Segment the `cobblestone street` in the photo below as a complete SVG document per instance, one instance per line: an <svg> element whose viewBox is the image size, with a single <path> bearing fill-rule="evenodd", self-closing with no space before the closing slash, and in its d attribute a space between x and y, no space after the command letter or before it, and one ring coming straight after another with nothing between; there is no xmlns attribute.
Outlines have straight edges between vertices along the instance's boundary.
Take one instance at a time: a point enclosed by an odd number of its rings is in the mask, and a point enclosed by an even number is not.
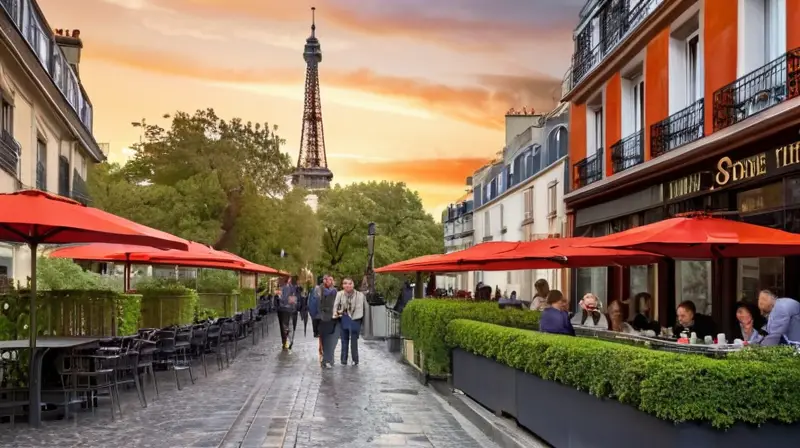
<svg viewBox="0 0 800 448"><path fill-rule="evenodd" d="M0 446L19 447L176 447L345 447L390 446L481 448L496 446L471 424L457 414L439 397L418 382L385 348L385 341L361 341L361 364L357 366L335 365L332 370L321 371L317 362L316 342L310 335L303 337L301 321L292 353L281 352L276 322L271 322L269 336L251 348L249 337L232 365L221 372L216 369L213 359L209 363L209 377L203 377L202 367L196 368L197 384L190 384L188 378L182 379L183 390L177 391L172 373L159 372L160 399L150 402L148 409L140 407L133 391L123 392L123 417L111 422L108 401L103 401L96 414L80 413L75 421L47 421L41 429L34 430L19 422L15 428L4 424L0 430Z"/></svg>

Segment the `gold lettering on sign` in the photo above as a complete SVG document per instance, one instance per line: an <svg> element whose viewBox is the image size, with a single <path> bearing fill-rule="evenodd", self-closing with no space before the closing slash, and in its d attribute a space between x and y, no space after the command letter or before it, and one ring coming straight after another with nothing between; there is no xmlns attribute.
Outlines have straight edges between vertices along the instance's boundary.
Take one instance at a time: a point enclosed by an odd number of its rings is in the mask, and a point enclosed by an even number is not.
<svg viewBox="0 0 800 448"><path fill-rule="evenodd" d="M766 173L766 153L763 153L734 162L730 157L724 157L720 159L717 165L718 172L715 177L715 181L719 186L723 186L732 181L734 182L757 177Z"/></svg>
<svg viewBox="0 0 800 448"><path fill-rule="evenodd" d="M669 199L672 199L698 192L701 190L701 173L696 173L668 183L668 195Z"/></svg>
<svg viewBox="0 0 800 448"><path fill-rule="evenodd" d="M800 163L800 142L796 142L789 145L776 149L775 153L776 159L776 166L778 169L794 165Z"/></svg>

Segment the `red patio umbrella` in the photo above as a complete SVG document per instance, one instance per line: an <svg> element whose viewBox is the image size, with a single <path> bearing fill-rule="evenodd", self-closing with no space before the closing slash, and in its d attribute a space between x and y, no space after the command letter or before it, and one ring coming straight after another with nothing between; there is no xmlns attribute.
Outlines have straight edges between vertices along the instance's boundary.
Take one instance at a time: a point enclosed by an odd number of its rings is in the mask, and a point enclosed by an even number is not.
<svg viewBox="0 0 800 448"><path fill-rule="evenodd" d="M188 242L180 238L141 225L93 208L84 206L76 201L37 190L25 190L18 192L0 195L0 240L27 244L31 251L30 326L30 337L29 346L33 360L36 345L37 249L40 244L65 244L85 242L103 242L144 245L168 249L187 250ZM29 397L30 402L29 419L32 426L39 426L41 416L39 379L34 362L30 362Z"/></svg>
<svg viewBox="0 0 800 448"><path fill-rule="evenodd" d="M769 256L781 257L800 254L800 235L737 221L706 216L692 216L672 218L603 237L589 239L581 244L585 247L634 249L654 253L673 258L698 259L707 259L724 257L739 258L751 258Z"/></svg>
<svg viewBox="0 0 800 448"><path fill-rule="evenodd" d="M497 246L490 248L477 249L487 243L477 245L469 249L445 255L429 256L413 259L387 266L375 272L410 272L419 271L442 272L460 272L477 270L490 271L503 271L510 270L575 268L617 265L644 265L656 262L661 256L655 254L638 251L584 247L576 247L577 244L590 240L590 238L554 238L518 243L508 243L503 247Z"/></svg>

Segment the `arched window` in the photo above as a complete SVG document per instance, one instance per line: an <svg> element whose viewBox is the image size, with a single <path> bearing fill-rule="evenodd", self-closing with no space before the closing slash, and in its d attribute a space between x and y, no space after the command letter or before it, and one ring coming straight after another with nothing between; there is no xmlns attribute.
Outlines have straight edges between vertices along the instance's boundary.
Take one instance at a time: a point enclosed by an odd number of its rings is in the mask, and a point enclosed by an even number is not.
<svg viewBox="0 0 800 448"><path fill-rule="evenodd" d="M554 163L559 159L567 155L568 149L568 134L566 128L562 126L559 126L551 131L548 137L548 144L546 165L548 166Z"/></svg>

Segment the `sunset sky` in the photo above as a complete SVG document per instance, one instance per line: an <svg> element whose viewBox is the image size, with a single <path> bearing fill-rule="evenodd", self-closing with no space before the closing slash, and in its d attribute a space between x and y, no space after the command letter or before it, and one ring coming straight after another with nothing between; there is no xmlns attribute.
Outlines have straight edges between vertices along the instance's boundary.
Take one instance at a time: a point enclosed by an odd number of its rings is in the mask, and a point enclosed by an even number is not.
<svg viewBox="0 0 800 448"><path fill-rule="evenodd" d="M338 184L380 179L403 181L420 192L427 209L437 217L443 207L464 193L464 179L504 146L503 115L511 107L532 106L542 111L553 105L572 52L571 34L585 0L451 0L443 2L416 0L38 0L52 28L80 29L84 45L80 69L82 81L95 107L95 134L98 141L110 143L112 161L125 161L126 147L139 139L139 132L130 123L144 118L155 124L163 114L213 107L220 116L277 124L286 144L283 149L296 160L299 148L305 66L302 56L303 45L310 32L310 6L317 6L317 34L323 50L320 78L328 162Z"/></svg>

